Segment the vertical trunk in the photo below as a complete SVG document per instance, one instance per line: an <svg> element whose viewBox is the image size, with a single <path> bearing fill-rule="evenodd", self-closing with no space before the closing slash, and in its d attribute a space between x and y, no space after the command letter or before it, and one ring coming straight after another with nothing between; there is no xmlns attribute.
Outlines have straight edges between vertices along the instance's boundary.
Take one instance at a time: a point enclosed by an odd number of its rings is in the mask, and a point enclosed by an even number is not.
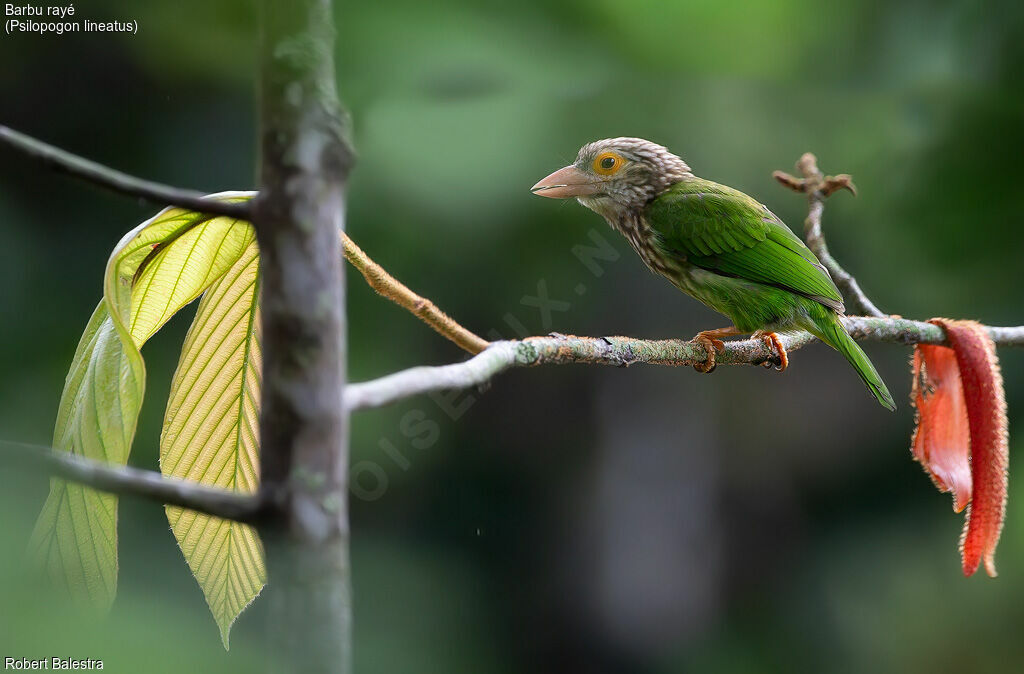
<svg viewBox="0 0 1024 674"><path fill-rule="evenodd" d="M333 55L334 33L330 0L261 0L260 92L261 140L260 192L254 218L262 257L263 375L261 433L263 484L276 503L276 516L261 530L267 548L270 670L307 673L350 672L351 644L347 501L347 418L342 405L345 370L344 291L338 230L343 227L344 187L352 156L345 139L344 118L336 97Z"/></svg>

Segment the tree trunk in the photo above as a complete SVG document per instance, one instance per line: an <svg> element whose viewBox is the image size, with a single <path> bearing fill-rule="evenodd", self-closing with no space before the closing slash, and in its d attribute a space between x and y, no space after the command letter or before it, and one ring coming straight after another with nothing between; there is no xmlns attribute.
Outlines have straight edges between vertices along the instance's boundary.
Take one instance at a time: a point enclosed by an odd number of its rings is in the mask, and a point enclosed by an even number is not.
<svg viewBox="0 0 1024 674"><path fill-rule="evenodd" d="M338 233L343 226L345 182L353 159L335 86L333 19L330 0L261 0L262 28L260 51L260 191L254 217L262 259L263 374L261 431L261 465L263 486L274 501L275 515L261 530L267 551L270 672L334 673L351 671L351 632L347 504L348 420L342 404L346 359L342 257Z"/></svg>

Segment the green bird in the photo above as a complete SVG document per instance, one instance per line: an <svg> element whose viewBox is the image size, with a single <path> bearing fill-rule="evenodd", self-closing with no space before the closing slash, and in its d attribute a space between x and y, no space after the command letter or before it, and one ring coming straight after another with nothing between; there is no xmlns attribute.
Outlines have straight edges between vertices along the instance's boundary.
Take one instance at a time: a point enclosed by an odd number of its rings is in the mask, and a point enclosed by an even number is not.
<svg viewBox="0 0 1024 674"><path fill-rule="evenodd" d="M533 193L550 198L572 198L604 217L611 227L623 234L647 266L684 292L732 320L733 326L700 332L693 340L704 346L708 361L696 369L707 372L714 368L716 350L725 349L720 338L752 333L778 352L782 370L789 361L776 331L803 329L843 354L882 406L895 410L893 398L868 357L846 332L840 319L845 309L841 295L826 269L797 236L763 204L738 190L695 176L688 165L665 147L639 138L620 137L593 142L582 147L575 162L545 177L532 188Z"/></svg>

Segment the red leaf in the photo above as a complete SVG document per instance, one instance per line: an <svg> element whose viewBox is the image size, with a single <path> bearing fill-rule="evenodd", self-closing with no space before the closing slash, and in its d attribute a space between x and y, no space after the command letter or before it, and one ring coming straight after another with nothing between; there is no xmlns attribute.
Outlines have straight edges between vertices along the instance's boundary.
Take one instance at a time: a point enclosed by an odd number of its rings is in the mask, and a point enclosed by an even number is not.
<svg viewBox="0 0 1024 674"><path fill-rule="evenodd" d="M971 499L972 484L970 460L970 439L968 421L960 375L954 350L943 346L920 345L914 349L911 400L917 410L916 426L912 442L912 453L929 475L938 489L943 492L952 492L954 512L961 512Z"/></svg>
<svg viewBox="0 0 1024 674"><path fill-rule="evenodd" d="M965 576L973 575L983 559L988 576L996 576L994 555L1003 524L1007 493L1008 431L1004 390L994 345L983 326L975 322L934 319L932 321L944 329L957 359L970 434L972 497L961 542L962 565Z"/></svg>

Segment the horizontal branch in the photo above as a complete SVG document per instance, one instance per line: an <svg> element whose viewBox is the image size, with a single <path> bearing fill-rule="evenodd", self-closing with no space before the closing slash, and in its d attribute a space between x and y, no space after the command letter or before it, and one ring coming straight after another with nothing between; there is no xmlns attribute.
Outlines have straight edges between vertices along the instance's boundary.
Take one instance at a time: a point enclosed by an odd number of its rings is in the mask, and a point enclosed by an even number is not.
<svg viewBox="0 0 1024 674"><path fill-rule="evenodd" d="M240 522L254 522L264 514L266 500L257 494L250 494L202 485L191 481L166 477L156 472L125 466L117 466L66 452L24 443L0 441L0 446L5 450L0 458L17 460L38 466L52 475L102 491L122 495L138 496L167 505L177 506Z"/></svg>
<svg viewBox="0 0 1024 674"><path fill-rule="evenodd" d="M586 337L553 335L546 337L534 337L519 341L499 341L465 362L450 365L415 367L363 383L351 384L345 390L345 403L349 410L380 407L414 395L449 389L462 389L482 385L495 376L510 369L546 364L586 363L600 365L627 366L637 363L683 366L705 363L706 359L704 348L695 342L680 340L644 340L625 337ZM902 344L946 344L945 333L937 325L898 318L844 317L844 326L854 339ZM778 356L758 338L726 342L724 351L717 354L716 365L778 365ZM987 328L994 341L1001 346L1024 346L1024 326ZM809 333L800 331L780 335L785 349L791 352L815 340Z"/></svg>
<svg viewBox="0 0 1024 674"><path fill-rule="evenodd" d="M116 192L146 200L162 206L171 205L212 215L219 215L246 220L250 219L251 206L249 202L228 202L207 198L200 192L176 188L134 177L60 149L4 126L0 125L0 141L7 146L56 170Z"/></svg>

